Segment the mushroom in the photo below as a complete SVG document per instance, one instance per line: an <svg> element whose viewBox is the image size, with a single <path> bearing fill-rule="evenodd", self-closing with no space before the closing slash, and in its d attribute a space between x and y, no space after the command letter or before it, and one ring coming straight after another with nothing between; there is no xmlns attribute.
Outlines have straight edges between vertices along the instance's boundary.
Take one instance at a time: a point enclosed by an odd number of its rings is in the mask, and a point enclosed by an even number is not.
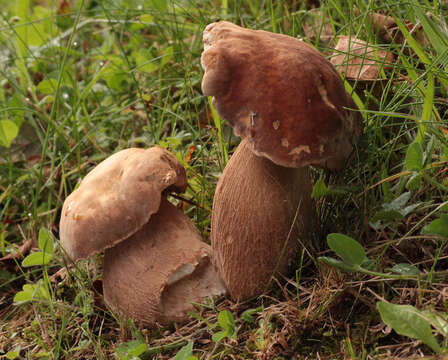
<svg viewBox="0 0 448 360"><path fill-rule="evenodd" d="M304 167L311 165L337 170L341 168L353 150L355 140L362 132L361 116L349 109L356 109L353 99L345 90L342 80L329 61L310 46L295 38L270 32L245 29L228 22L223 21L208 25L203 33L204 51L200 60L205 72L202 83L202 90L205 95L213 96L213 104L220 115L230 123L235 134L244 138L227 165L218 183L213 205L211 239L216 265L232 297L240 301L258 295L266 286L272 275L285 273L296 252L298 240L306 234L313 216L311 201L311 185Z"/></svg>
<svg viewBox="0 0 448 360"><path fill-rule="evenodd" d="M211 263L211 247L201 240L201 236L187 216L168 201L165 194L169 191L183 192L186 187L185 170L170 152L160 147L153 147L146 150L135 148L120 151L103 161L86 176L75 191L64 202L60 224L60 241L67 254L75 261L86 258L105 250L103 283L105 299L109 306L145 325L187 320L189 311L194 311L192 302L200 302L208 296L224 294L225 288Z"/></svg>
<svg viewBox="0 0 448 360"><path fill-rule="evenodd" d="M311 200L311 185L306 168L292 168L280 166L265 158L254 154L248 139L243 139L230 159L217 185L213 205L211 235L215 263L232 297L237 300L245 300L263 292L266 288L272 275L276 273L282 274L286 273L297 251L298 239L304 237L310 228L313 211Z"/></svg>

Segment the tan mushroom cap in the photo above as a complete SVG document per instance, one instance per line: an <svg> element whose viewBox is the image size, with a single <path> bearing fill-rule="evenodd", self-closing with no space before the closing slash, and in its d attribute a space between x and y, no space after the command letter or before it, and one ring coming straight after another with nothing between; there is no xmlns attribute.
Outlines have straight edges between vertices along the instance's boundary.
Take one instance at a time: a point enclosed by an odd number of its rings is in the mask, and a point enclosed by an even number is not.
<svg viewBox="0 0 448 360"><path fill-rule="evenodd" d="M186 176L184 168L168 150L156 146L146 150L137 148L132 148L120 151L103 161L84 178L77 189L65 200L61 214L60 229L60 240L63 247L70 257L74 260L84 259L116 244L132 235L142 227L159 208L161 199L161 193L169 187L181 192L185 190L186 184Z"/></svg>
<svg viewBox="0 0 448 360"><path fill-rule="evenodd" d="M115 309L145 325L164 324L188 320L188 312L194 311L193 303L203 302L206 297L225 294L226 290L224 285L211 262L211 249L209 245L201 241L201 237L189 218L165 199L163 199L158 212L152 216L148 223L130 238L105 252L104 265L104 294L106 302Z"/></svg>
<svg viewBox="0 0 448 360"><path fill-rule="evenodd" d="M278 165L289 167L299 167L313 164L336 169L342 166L346 157L351 153L353 140L361 134L362 126L360 114L356 111L350 111L345 108L356 109L356 105L346 91L339 75L328 60L312 47L297 39L289 36L258 30L245 29L231 23L223 21L208 25L203 33L204 49L201 60L205 72L202 83L202 90L205 95L214 96L213 103L220 115L230 123L234 130L235 134L248 139L255 153L268 158Z"/></svg>

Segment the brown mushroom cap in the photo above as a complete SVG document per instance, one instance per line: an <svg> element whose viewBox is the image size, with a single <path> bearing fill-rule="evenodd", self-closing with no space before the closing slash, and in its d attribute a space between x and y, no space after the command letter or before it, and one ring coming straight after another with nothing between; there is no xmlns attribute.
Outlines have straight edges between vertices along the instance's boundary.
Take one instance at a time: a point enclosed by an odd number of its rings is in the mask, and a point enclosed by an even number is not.
<svg viewBox="0 0 448 360"><path fill-rule="evenodd" d="M108 304L145 325L152 325L156 322L163 324L175 321L185 321L188 317L187 312L194 311L193 302L202 302L205 297L224 294L226 290L211 262L211 251L210 246L201 241L201 237L189 218L165 199L163 199L158 212L152 216L148 223L130 238L114 247L106 250L104 261L104 296Z"/></svg>
<svg viewBox="0 0 448 360"><path fill-rule="evenodd" d="M148 149L130 148L116 153L102 162L89 173L82 181L77 189L65 200L62 211L60 225L60 240L63 247L70 257L74 260L84 259L114 245L130 236L140 229L159 208L162 191L168 188L172 188L182 192L186 186L186 177L184 168L168 150L156 146Z"/></svg>
<svg viewBox="0 0 448 360"><path fill-rule="evenodd" d="M311 164L325 166L331 169L340 168L352 150L353 139L359 136L362 130L361 118L358 112L345 109L357 109L352 99L346 92L341 78L328 60L312 47L301 41L289 36L258 30L245 29L231 23L223 21L207 25L203 35L204 47L201 62L205 72L202 83L203 94L214 97L213 103L220 115L230 123L236 135L247 138L255 153L268 158L278 165L289 167L299 167Z"/></svg>
<svg viewBox="0 0 448 360"><path fill-rule="evenodd" d="M228 163L218 183L213 204L211 238L215 263L232 297L237 300L244 300L260 294L267 286L272 275L285 274L299 247L299 241L308 231L313 214L313 207L311 203L311 185L306 168L290 168L279 166L265 158L257 156L251 151L248 139L243 139Z"/></svg>

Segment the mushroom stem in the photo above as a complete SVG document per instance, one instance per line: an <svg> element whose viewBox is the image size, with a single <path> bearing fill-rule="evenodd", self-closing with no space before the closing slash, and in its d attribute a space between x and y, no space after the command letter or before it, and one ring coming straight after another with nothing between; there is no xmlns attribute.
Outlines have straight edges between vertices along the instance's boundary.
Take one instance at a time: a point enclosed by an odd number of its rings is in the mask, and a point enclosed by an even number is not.
<svg viewBox="0 0 448 360"><path fill-rule="evenodd" d="M312 215L311 192L311 185L306 168L291 168L283 167L253 153L249 141L244 138L231 158L218 182L213 205L211 237L215 263L232 297L237 300L244 300L262 293L269 281L276 272L282 274L286 272L297 251L299 238L305 234L309 226Z"/></svg>
<svg viewBox="0 0 448 360"><path fill-rule="evenodd" d="M200 235L188 217L163 197L158 212L152 216L147 224L131 237L112 248L106 250L104 260L104 275L103 279L105 300L113 308L120 311L146 325L153 325L156 321L163 324L175 321L183 321L188 318L188 311L195 311L192 302L202 302L204 297L225 294L225 288L211 263L211 247L202 241Z"/></svg>

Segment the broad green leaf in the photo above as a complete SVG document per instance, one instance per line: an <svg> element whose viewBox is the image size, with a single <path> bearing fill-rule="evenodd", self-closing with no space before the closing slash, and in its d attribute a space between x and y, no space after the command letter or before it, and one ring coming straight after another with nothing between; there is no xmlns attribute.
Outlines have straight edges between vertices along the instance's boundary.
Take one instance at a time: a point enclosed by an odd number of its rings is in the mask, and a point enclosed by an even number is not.
<svg viewBox="0 0 448 360"><path fill-rule="evenodd" d="M420 173L416 173L411 176L406 184L406 189L410 191L416 191L420 189L421 188L422 180L423 177L422 176Z"/></svg>
<svg viewBox="0 0 448 360"><path fill-rule="evenodd" d="M397 264L389 270L393 272L402 275L418 275L419 273L419 271L417 267L413 265L404 263L399 263L401 264Z"/></svg>
<svg viewBox="0 0 448 360"><path fill-rule="evenodd" d="M392 327L398 334L421 340L424 343L436 352L440 353L441 349L431 330L430 324L424 317L419 310L412 306L408 305L397 305L385 302L377 302L377 308L384 323Z"/></svg>
<svg viewBox="0 0 448 360"><path fill-rule="evenodd" d="M37 86L37 90L44 94L48 95L53 94L55 93L57 88L58 82L56 79L44 79L46 80L42 80Z"/></svg>
<svg viewBox="0 0 448 360"><path fill-rule="evenodd" d="M8 351L10 352L6 353L6 359L12 359L10 360L18 358L20 353L19 351Z"/></svg>
<svg viewBox="0 0 448 360"><path fill-rule="evenodd" d="M315 184L313 188L312 195L312 199L317 199L321 197L330 195L337 196L345 195L351 191L353 190L349 189L351 188L339 186L341 187L327 187L322 179L320 178Z"/></svg>
<svg viewBox="0 0 448 360"><path fill-rule="evenodd" d="M375 260L366 258L362 263L361 266L364 269L370 270L374 270L376 266L376 264Z"/></svg>
<svg viewBox="0 0 448 360"><path fill-rule="evenodd" d="M319 257L318 259L327 265L333 267L335 267L345 272L352 272L356 271L356 268L353 266L348 265L345 263L339 260L329 257Z"/></svg>
<svg viewBox="0 0 448 360"><path fill-rule="evenodd" d="M145 49L141 49L133 52L132 55L134 57L136 65L136 71L152 72L158 70L160 67L160 61L158 58L154 58L150 50Z"/></svg>
<svg viewBox="0 0 448 360"><path fill-rule="evenodd" d="M228 332L230 336L231 336L235 335L236 331L235 322L234 318L231 312L227 310L224 310L219 312L218 317L218 323L223 329L224 330Z"/></svg>
<svg viewBox="0 0 448 360"><path fill-rule="evenodd" d="M218 317L218 324L223 330L216 333L212 336L213 341L218 342L222 340L223 338L227 337L236 338L237 332L237 331L234 318L231 312L227 310L224 310L219 312Z"/></svg>
<svg viewBox="0 0 448 360"><path fill-rule="evenodd" d="M25 267L35 266L40 265L44 265L49 263L53 255L48 253L42 252L34 252L36 253L32 253L25 257L23 261L22 262L22 266Z"/></svg>
<svg viewBox="0 0 448 360"><path fill-rule="evenodd" d="M10 109L8 112L9 119L13 121L19 127L20 127L24 119L24 109L23 111L24 106L21 99L20 98L19 94L16 92L11 98L8 102L8 106Z"/></svg>
<svg viewBox="0 0 448 360"><path fill-rule="evenodd" d="M327 241L329 246L335 253L341 257L346 264L356 267L362 264L362 263L366 258L365 252L361 244L352 238L343 234L334 233L327 235Z"/></svg>
<svg viewBox="0 0 448 360"><path fill-rule="evenodd" d="M24 57L27 53L28 39L28 34L29 26L23 24L30 22L29 14L30 6L30 0L17 0L16 3L15 15L19 17L19 24L15 30L15 40L18 51L20 55Z"/></svg>
<svg viewBox="0 0 448 360"><path fill-rule="evenodd" d="M5 356L6 358L7 359L12 360L18 358L19 358L20 354L20 347L18 347L13 351L8 351Z"/></svg>
<svg viewBox="0 0 448 360"><path fill-rule="evenodd" d="M168 5L168 1L164 0L146 0L145 3L147 6L151 8L160 12L161 13L165 13L167 9Z"/></svg>
<svg viewBox="0 0 448 360"><path fill-rule="evenodd" d="M411 143L408 148L407 151L405 161L405 165L406 169L413 171L418 171L422 169L423 165L423 151L422 147L420 143L415 141L416 142Z"/></svg>
<svg viewBox="0 0 448 360"><path fill-rule="evenodd" d="M374 229L379 229L383 228L389 224L400 220L405 216L414 211L421 203L410 204L412 205L405 206L409 200L411 196L411 192L405 192L390 202L382 205L384 209L377 212L373 218L371 219L370 224Z"/></svg>
<svg viewBox="0 0 448 360"><path fill-rule="evenodd" d="M7 120L0 120L0 146L3 146L9 148L12 142L17 136L19 132L19 127L13 121Z"/></svg>
<svg viewBox="0 0 448 360"><path fill-rule="evenodd" d="M240 317L243 320L249 323L254 323L254 321L252 318L253 315L263 310L263 307L258 307L253 309L249 309L243 312Z"/></svg>
<svg viewBox="0 0 448 360"><path fill-rule="evenodd" d="M399 211L393 210L379 210L375 215L372 219L371 218L370 225L375 229L380 229L385 227L388 223L392 223L396 221L400 220L404 217L403 216Z"/></svg>
<svg viewBox="0 0 448 360"><path fill-rule="evenodd" d="M163 66L167 64L173 57L174 55L174 51L173 46L169 46L163 51L163 55L161 59L161 66Z"/></svg>
<svg viewBox="0 0 448 360"><path fill-rule="evenodd" d="M32 301L33 297L33 290L32 285L28 284L26 284L23 286L23 290L18 292L14 297L14 299L13 299L15 303L21 303L25 302Z"/></svg>
<svg viewBox="0 0 448 360"><path fill-rule="evenodd" d="M14 298L14 303L19 304L31 301L36 299L39 300L50 300L50 295L47 289L43 284L42 280L40 280L35 284L27 284L23 285L22 290L17 293Z"/></svg>
<svg viewBox="0 0 448 360"><path fill-rule="evenodd" d="M109 61L105 67L101 72L101 78L105 80L109 88L116 90L121 90L126 84L129 79L128 66L123 59L115 55L109 55L101 58L101 60L105 60Z"/></svg>
<svg viewBox="0 0 448 360"><path fill-rule="evenodd" d="M386 210L390 210L401 211L409 200L411 196L411 192L405 192L393 200L389 203L387 203L383 204L383 208Z"/></svg>
<svg viewBox="0 0 448 360"><path fill-rule="evenodd" d="M40 249L44 252L48 254L53 254L54 249L54 245L51 233L46 229L42 227L39 231L38 241L38 245Z"/></svg>
<svg viewBox="0 0 448 360"><path fill-rule="evenodd" d="M125 71L115 68L111 68L109 67L103 72L102 77L106 82L108 87L114 90L121 90L126 84L129 78L129 76Z"/></svg>
<svg viewBox="0 0 448 360"><path fill-rule="evenodd" d="M228 335L226 331L222 330L212 335L212 340L217 343L221 341L223 339Z"/></svg>
<svg viewBox="0 0 448 360"><path fill-rule="evenodd" d="M37 21L25 26L27 31L26 35L26 41L28 46L39 46L43 45L46 41L48 37L46 33L45 25L42 23L36 22L41 20L36 19L31 19L31 21Z"/></svg>
<svg viewBox="0 0 448 360"><path fill-rule="evenodd" d="M189 341L187 344L182 347L173 359L174 360L197 360L197 359L193 354L193 347L194 343L193 341Z"/></svg>
<svg viewBox="0 0 448 360"><path fill-rule="evenodd" d="M140 355L144 353L147 349L148 348L146 343L142 340L132 340L134 341L130 341L120 344L117 349L116 352L120 359L125 360L138 359Z"/></svg>
<svg viewBox="0 0 448 360"><path fill-rule="evenodd" d="M312 191L312 195L311 195L313 199L317 199L324 196L328 194L328 189L326 185L322 179L320 177L315 184Z"/></svg>
<svg viewBox="0 0 448 360"><path fill-rule="evenodd" d="M139 19L142 23L153 23L154 19L154 17L150 14L142 14Z"/></svg>
<svg viewBox="0 0 448 360"><path fill-rule="evenodd" d="M422 234L431 234L440 236L446 238L448 238L448 215L446 214L441 214L440 218L432 221L431 223L425 226L422 230Z"/></svg>
<svg viewBox="0 0 448 360"><path fill-rule="evenodd" d="M30 7L30 0L17 0L15 4L16 5L15 10L15 15L19 17L23 20L27 19Z"/></svg>
<svg viewBox="0 0 448 360"><path fill-rule="evenodd" d="M433 312L433 311L428 310L424 310L420 313L422 313L424 317L428 319L433 327L437 329L443 336L448 337L448 326L447 317L446 313L438 314Z"/></svg>

